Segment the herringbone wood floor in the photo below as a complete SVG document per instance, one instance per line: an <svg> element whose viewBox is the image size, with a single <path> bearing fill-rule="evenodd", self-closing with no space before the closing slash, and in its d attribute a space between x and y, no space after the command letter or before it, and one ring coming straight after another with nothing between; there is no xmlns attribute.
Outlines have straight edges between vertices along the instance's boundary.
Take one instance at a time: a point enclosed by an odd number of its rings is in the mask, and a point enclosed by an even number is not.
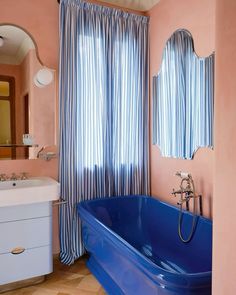
<svg viewBox="0 0 236 295"><path fill-rule="evenodd" d="M82 257L74 264L70 266L66 266L60 263L58 259L54 259L54 271L52 274L48 275L46 279L43 283L29 287L24 288L4 293L3 295L96 295L104 295L106 294L104 290L87 268L85 264L86 260L86 257Z"/></svg>

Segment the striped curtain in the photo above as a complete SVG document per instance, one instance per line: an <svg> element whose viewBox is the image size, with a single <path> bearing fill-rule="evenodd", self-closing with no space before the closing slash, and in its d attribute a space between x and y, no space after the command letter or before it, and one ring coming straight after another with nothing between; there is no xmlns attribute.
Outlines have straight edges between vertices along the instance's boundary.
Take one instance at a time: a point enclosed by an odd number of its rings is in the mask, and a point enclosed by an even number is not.
<svg viewBox="0 0 236 295"><path fill-rule="evenodd" d="M141 16L76 0L63 0L60 5L60 172L61 194L68 204L60 208L60 229L61 261L66 264L70 264L85 252L81 239L81 225L76 210L76 204L81 201L108 196L136 194L149 194L148 145L148 17Z"/></svg>
<svg viewBox="0 0 236 295"><path fill-rule="evenodd" d="M213 107L214 85L214 53L206 58L199 58L194 52L192 36L187 30L177 30L167 42L164 52L161 69L158 75L153 77L153 143L159 146L162 156L187 159L191 159L199 147L213 147Z"/></svg>

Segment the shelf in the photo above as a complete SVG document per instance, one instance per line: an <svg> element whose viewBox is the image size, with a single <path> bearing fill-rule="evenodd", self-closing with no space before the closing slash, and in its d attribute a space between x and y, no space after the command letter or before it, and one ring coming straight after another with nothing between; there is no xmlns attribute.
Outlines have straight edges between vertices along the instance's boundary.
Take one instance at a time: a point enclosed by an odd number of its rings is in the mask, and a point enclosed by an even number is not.
<svg viewBox="0 0 236 295"><path fill-rule="evenodd" d="M0 148L20 148L33 147L37 147L40 145L36 144L31 145L19 144L0 144Z"/></svg>

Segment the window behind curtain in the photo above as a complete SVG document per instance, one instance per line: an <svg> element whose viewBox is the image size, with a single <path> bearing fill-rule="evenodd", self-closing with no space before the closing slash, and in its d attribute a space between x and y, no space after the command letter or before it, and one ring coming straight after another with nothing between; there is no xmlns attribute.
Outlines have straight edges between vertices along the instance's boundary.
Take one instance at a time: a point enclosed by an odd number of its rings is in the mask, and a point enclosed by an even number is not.
<svg viewBox="0 0 236 295"><path fill-rule="evenodd" d="M78 119L77 123L78 137L78 143L79 149L83 148L83 158L78 160L83 161L83 166L90 169L96 165L101 167L104 160L104 145L105 127L106 129L105 120L106 115L105 112L106 86L106 65L103 58L100 57L105 54L101 38L87 35L79 35L78 42L79 61L77 69L78 97L83 96L80 103L77 104L78 110Z"/></svg>
<svg viewBox="0 0 236 295"><path fill-rule="evenodd" d="M108 162L117 167L121 165L138 165L140 156L138 152L139 148L139 137L143 135L142 116L140 105L142 102L140 99L140 91L141 87L137 83L140 74L138 53L135 49L137 46L137 41L135 37L117 35L116 40L111 46L113 47L112 56L108 56L101 36L88 35L80 35L78 39L79 62L77 70L78 92L78 97L83 96L82 103L77 105L78 109L78 144L83 150L83 166L87 168L91 168L95 166L101 167L107 162L106 158L110 157ZM111 89L109 89L109 74L111 77ZM107 144L111 145L108 152L106 147ZM111 130L107 136L107 128ZM141 128L136 128L138 124ZM109 64L110 70L106 65ZM102 33L98 31L98 35Z"/></svg>

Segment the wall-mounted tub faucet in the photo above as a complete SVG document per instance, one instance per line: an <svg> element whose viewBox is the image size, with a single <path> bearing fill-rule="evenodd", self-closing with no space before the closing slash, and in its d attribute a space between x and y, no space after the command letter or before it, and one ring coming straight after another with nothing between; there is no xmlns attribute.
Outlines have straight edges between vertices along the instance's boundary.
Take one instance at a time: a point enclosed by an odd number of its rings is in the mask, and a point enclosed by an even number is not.
<svg viewBox="0 0 236 295"><path fill-rule="evenodd" d="M176 172L176 176L178 176L181 178L180 189L178 190L173 190L172 194L175 196L179 194L180 195L180 199L177 203L177 204L182 206L182 204L186 203L186 208L189 212L189 202L191 198L195 198L195 188L193 180L191 174L183 172Z"/></svg>
<svg viewBox="0 0 236 295"><path fill-rule="evenodd" d="M180 198L177 203L177 204L180 208L178 227L178 231L180 239L185 243L189 242L191 240L194 233L196 223L197 213L197 207L196 200L199 199L199 207L200 215L202 215L202 200L200 195L196 195L194 182L192 177L191 174L183 172L178 172L175 174L181 178L180 189L178 190L173 190L172 194L175 196L180 194ZM186 210L189 211L189 203L192 198L193 200L193 217L191 231L187 239L183 238L181 227L182 221L182 216L183 204L186 204Z"/></svg>

